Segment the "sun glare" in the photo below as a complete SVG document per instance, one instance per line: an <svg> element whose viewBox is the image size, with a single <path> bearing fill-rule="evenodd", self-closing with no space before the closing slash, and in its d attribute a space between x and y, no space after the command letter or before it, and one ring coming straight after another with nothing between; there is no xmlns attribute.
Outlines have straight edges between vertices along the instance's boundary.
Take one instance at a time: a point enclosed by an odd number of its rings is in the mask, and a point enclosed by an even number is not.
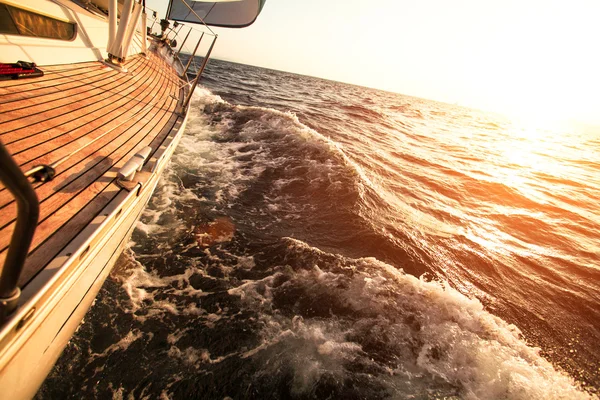
<svg viewBox="0 0 600 400"><path fill-rule="evenodd" d="M563 162L563 158L572 156L566 142L568 135L559 130L552 130L540 128L537 120L531 123L526 122L531 120L525 119L526 123L515 122L510 130L506 132L504 138L495 142L494 146L498 159L494 162L489 164L488 174L492 176L494 180L518 191L525 196L540 203L546 203L547 197L538 185L540 176L546 177L550 176L554 179L567 179L570 173L568 165Z"/></svg>

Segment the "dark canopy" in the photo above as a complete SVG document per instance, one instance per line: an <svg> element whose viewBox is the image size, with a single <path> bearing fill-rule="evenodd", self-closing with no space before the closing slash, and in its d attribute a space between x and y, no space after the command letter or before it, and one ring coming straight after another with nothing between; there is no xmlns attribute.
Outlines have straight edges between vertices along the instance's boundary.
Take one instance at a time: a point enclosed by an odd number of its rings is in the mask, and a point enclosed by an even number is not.
<svg viewBox="0 0 600 400"><path fill-rule="evenodd" d="M254 22L261 11L266 0L233 0L207 1L177 0L171 0L169 6L167 14L167 19L184 22L198 23L202 23L198 17L202 18L207 25L222 27L226 27L239 28L249 26ZM195 11L193 13L189 7Z"/></svg>

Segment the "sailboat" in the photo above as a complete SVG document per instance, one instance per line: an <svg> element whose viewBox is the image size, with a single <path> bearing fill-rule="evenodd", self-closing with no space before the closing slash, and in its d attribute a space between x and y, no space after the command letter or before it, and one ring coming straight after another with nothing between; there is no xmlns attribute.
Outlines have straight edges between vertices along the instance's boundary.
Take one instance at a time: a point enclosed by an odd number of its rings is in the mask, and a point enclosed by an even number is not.
<svg viewBox="0 0 600 400"><path fill-rule="evenodd" d="M115 262L126 245L137 220L142 212L185 129L191 97L217 38L211 27L244 27L253 23L262 9L265 0L211 1L170 0L165 20L157 20L157 15L137 0L0 0L0 199L0 392L5 399L32 398L82 320ZM191 82L187 74L200 42L205 36L213 38L195 77ZM189 61L184 67L178 56L187 39L200 36ZM200 35L189 29L184 39L179 35L188 23L201 25L205 31Z"/></svg>

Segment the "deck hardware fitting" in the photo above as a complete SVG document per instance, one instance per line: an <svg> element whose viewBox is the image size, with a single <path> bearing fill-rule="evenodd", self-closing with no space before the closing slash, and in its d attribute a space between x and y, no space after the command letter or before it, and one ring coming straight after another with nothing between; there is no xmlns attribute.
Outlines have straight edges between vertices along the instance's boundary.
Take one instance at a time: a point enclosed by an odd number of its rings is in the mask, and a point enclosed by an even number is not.
<svg viewBox="0 0 600 400"><path fill-rule="evenodd" d="M52 180L56 174L56 169L49 165L44 164L34 167L35 171L32 176L33 176L35 182L48 182Z"/></svg>
<svg viewBox="0 0 600 400"><path fill-rule="evenodd" d="M35 307L32 307L27 313L18 323L16 326L16 329L17 331L24 327L29 320L31 320L31 319L35 313L36 309Z"/></svg>

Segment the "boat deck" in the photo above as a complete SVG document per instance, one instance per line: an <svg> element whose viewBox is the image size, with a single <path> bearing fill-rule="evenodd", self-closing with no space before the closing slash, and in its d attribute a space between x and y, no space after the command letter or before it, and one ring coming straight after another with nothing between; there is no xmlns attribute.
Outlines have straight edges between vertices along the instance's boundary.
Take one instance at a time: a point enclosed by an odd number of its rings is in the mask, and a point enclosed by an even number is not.
<svg viewBox="0 0 600 400"><path fill-rule="evenodd" d="M125 63L128 73L119 72L99 62L40 67L45 76L37 78L8 81L0 81L0 139L24 172L40 164L56 164L56 176L50 182L33 184L40 202L40 217L27 260L19 281L20 286L26 284L68 244L122 189L117 185L116 178L118 169L142 147L151 146L154 153L183 118L175 110L182 97L182 83L174 69L159 56L149 51L148 58L140 55L131 58ZM0 185L0 268L4 264L18 209L11 193Z"/></svg>

